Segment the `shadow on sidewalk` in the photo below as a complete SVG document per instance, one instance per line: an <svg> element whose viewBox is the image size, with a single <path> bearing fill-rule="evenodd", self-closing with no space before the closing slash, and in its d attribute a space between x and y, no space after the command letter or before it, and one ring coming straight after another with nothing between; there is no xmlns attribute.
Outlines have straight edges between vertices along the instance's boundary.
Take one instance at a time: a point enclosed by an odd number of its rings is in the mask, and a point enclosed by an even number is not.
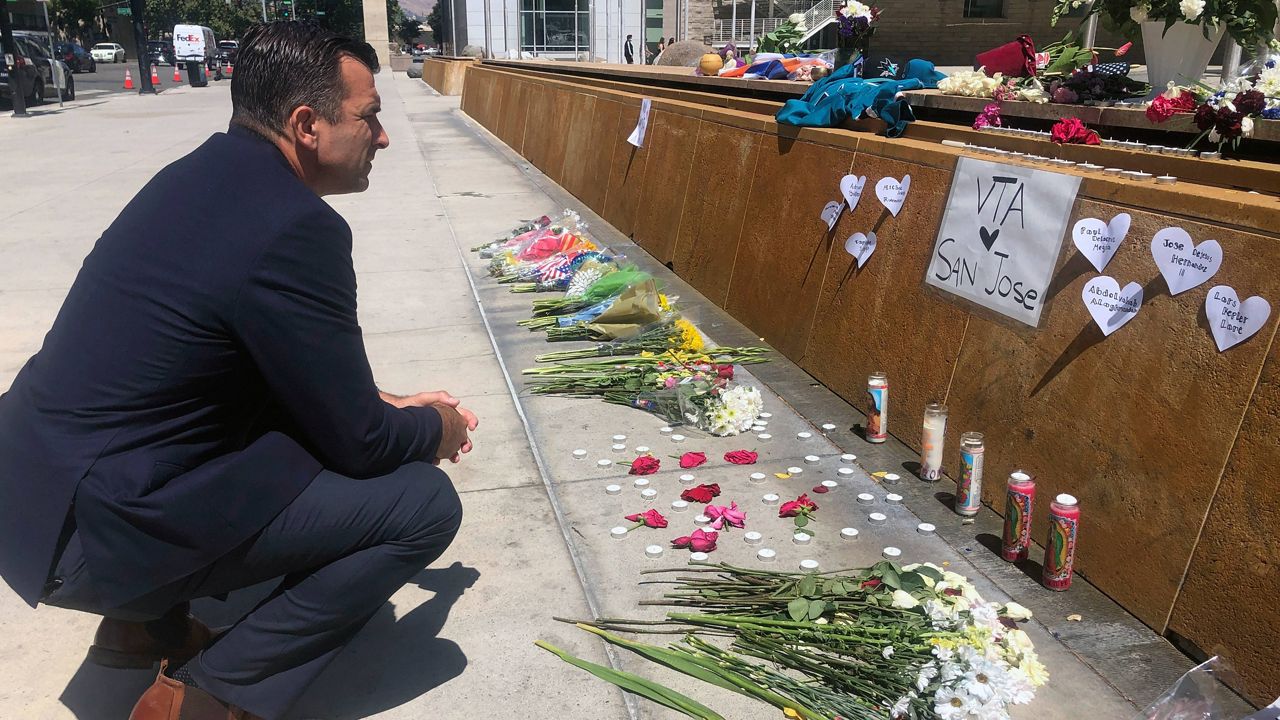
<svg viewBox="0 0 1280 720"><path fill-rule="evenodd" d="M352 720L366 717L401 705L460 675L467 665L466 657L454 642L437 638L454 604L481 576L477 570L457 562L446 568L424 570L412 582L436 595L397 621L392 603L386 603L327 669L288 716L295 719ZM120 720L127 717L137 699L155 679L155 670L116 670L83 662L58 699L80 720ZM194 613L213 626L226 624L247 613L275 586L272 582L233 593L225 604L205 599L194 604Z"/></svg>

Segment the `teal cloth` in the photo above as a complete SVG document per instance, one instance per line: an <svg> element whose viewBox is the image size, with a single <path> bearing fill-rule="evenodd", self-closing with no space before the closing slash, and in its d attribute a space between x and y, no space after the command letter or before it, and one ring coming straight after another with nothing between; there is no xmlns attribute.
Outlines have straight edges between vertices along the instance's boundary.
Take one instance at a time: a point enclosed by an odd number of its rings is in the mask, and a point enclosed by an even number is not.
<svg viewBox="0 0 1280 720"><path fill-rule="evenodd" d="M804 127L834 127L849 119L856 119L865 113L882 119L888 126L886 133L890 138L900 136L908 123L915 119L908 102L895 97L902 91L935 88L944 75L936 70L932 62L916 59L907 62L902 79L864 79L856 75L858 68L851 64L842 67L827 77L814 83L800 99L787 101L776 115L776 120L781 123Z"/></svg>

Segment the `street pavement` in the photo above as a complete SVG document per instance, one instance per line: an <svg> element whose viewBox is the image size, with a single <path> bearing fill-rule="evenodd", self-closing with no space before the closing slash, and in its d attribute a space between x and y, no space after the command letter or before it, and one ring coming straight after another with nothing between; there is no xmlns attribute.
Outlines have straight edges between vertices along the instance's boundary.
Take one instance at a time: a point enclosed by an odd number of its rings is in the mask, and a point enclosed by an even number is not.
<svg viewBox="0 0 1280 720"><path fill-rule="evenodd" d="M787 570L807 556L820 558L824 569L871 564L889 543L902 548L904 562L933 560L970 576L989 599L1004 599L1013 585L1022 604L1044 607L1034 583L995 584L998 573L970 562L967 549L915 533L918 517L907 505L885 506L889 524L864 527L861 541L841 544L831 532L804 549L792 545L786 525L755 500L762 492L799 493L779 480L749 486L744 470L717 460L724 452L756 441L692 437L686 446L673 446L650 415L593 401L528 396L518 374L547 345L514 323L527 315L531 296L511 294L487 278L482 261L464 250L495 237L518 221L577 204L459 112L457 98L439 97L421 82L385 72L377 79L392 147L377 156L368 192L328 199L352 225L365 342L378 384L392 393L447 388L482 418L474 452L449 471L465 503L464 527L446 555L400 590L328 670L291 716L295 718L463 718L512 715L529 719L674 717L582 673L532 645L539 638L595 663L613 663L671 684L736 720L777 716L773 709L613 653L555 617L584 618L594 615L654 617L656 609L637 606L656 592L638 584L640 571L684 562L671 550L660 560L645 559L643 547L675 535L637 531L620 541L607 534L624 514L644 508L622 465L599 468L595 459L630 460L631 454L610 454L610 435L626 434L628 449L647 444L662 459L683 449L702 450L715 460L699 471L699 482L717 482L739 497ZM75 111L20 120L0 116L0 188L0 389L5 388L40 343L88 250L119 210L156 172L226 126L230 111L228 83L178 88L153 97L110 93ZM83 662L97 618L45 606L33 611L0 587L0 718L121 720L151 679L147 672L107 670ZM804 487L834 476L840 452L857 452L867 470L884 469L909 456L904 447L873 449L842 431L825 437L810 421L850 427L861 417L842 403L828 402L819 415L801 415L811 383L791 364L778 361L757 372L776 441L760 445L761 469L771 474L812 453L821 459L806 469ZM1152 695L1122 690L1054 638L1053 617L1026 625L1054 679L1016 718L1125 718ZM663 277L702 329L724 344L755 344L750 334L668 273ZM854 493L886 491L860 468L825 501L822 528L863 524ZM259 587L195 607L210 624L232 622L264 591ZM1120 613L1108 620L1112 636L1124 629L1128 642L1162 642ZM731 536L716 559L754 564L754 549ZM599 221L591 232L644 263L643 253ZM663 510L681 489L675 472L653 476ZM610 481L628 486L621 496L604 494ZM802 446L789 438L806 429L816 435ZM1080 582L1070 596L1097 599ZM588 449L588 461L573 460L574 448Z"/></svg>

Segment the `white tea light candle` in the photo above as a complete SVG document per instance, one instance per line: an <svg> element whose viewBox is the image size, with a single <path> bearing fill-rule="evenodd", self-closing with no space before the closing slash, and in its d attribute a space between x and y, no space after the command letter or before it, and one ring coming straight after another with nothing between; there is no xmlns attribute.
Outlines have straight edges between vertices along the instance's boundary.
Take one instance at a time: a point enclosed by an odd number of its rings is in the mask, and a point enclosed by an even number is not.
<svg viewBox="0 0 1280 720"><path fill-rule="evenodd" d="M842 539L849 540L856 540L860 532L855 528L847 527L841 529L840 534Z"/></svg>
<svg viewBox="0 0 1280 720"><path fill-rule="evenodd" d="M576 449L571 453L574 459L580 460L585 458L588 454L585 449Z"/></svg>
<svg viewBox="0 0 1280 720"><path fill-rule="evenodd" d="M657 558L662 556L664 550L662 546L654 544L655 545L650 545L645 548L645 553L648 558Z"/></svg>
<svg viewBox="0 0 1280 720"><path fill-rule="evenodd" d="M819 567L818 561L811 559L805 559L800 562L799 567L805 571L816 571Z"/></svg>
<svg viewBox="0 0 1280 720"><path fill-rule="evenodd" d="M683 512L687 511L689 503L683 500L674 500L671 505L671 509L675 512Z"/></svg>
<svg viewBox="0 0 1280 720"><path fill-rule="evenodd" d="M899 548L890 546L883 549L882 554L886 559L895 560L901 556L902 552Z"/></svg>
<svg viewBox="0 0 1280 720"><path fill-rule="evenodd" d="M924 535L933 535L937 529L934 524L923 522L917 525L917 533Z"/></svg>
<svg viewBox="0 0 1280 720"><path fill-rule="evenodd" d="M610 530L611 536L616 539L621 539L626 537L629 529L626 527L620 526L616 526Z"/></svg>
<svg viewBox="0 0 1280 720"><path fill-rule="evenodd" d="M749 531L744 534L744 541L748 544L755 545L761 543L763 539L763 535L759 532L755 531Z"/></svg>
<svg viewBox="0 0 1280 720"><path fill-rule="evenodd" d="M679 481L683 484L690 484L694 482L696 478L693 474L686 473L679 476Z"/></svg>
<svg viewBox="0 0 1280 720"><path fill-rule="evenodd" d="M704 562L708 560L709 556L706 552L692 552L689 557L690 562Z"/></svg>
<svg viewBox="0 0 1280 720"><path fill-rule="evenodd" d="M874 503L875 499L873 495L869 493L859 493L856 499L859 504L869 505Z"/></svg>
<svg viewBox="0 0 1280 720"><path fill-rule="evenodd" d="M777 494L770 493L762 496L762 502L767 505L774 505L778 504L780 499Z"/></svg>
<svg viewBox="0 0 1280 720"><path fill-rule="evenodd" d="M617 495L621 493L622 489L620 485L615 484L611 484L606 486L605 490L607 494L612 495Z"/></svg>
<svg viewBox="0 0 1280 720"><path fill-rule="evenodd" d="M761 548L757 553L757 558L763 562L773 562L776 558L776 551L769 548Z"/></svg>
<svg viewBox="0 0 1280 720"><path fill-rule="evenodd" d="M650 485L650 481L646 478L641 477L634 480L633 483L634 487L639 488L645 488Z"/></svg>
<svg viewBox="0 0 1280 720"><path fill-rule="evenodd" d="M809 545L811 538L807 533L798 532L793 534L793 543L799 545Z"/></svg>
<svg viewBox="0 0 1280 720"><path fill-rule="evenodd" d="M857 457L855 454L845 453L847 454L842 454L840 459L843 464L852 464L856 461Z"/></svg>
<svg viewBox="0 0 1280 720"><path fill-rule="evenodd" d="M755 472L750 474L749 478L751 482L756 483L761 483L765 481L768 477L763 473Z"/></svg>
<svg viewBox="0 0 1280 720"><path fill-rule="evenodd" d="M868 519L871 524L878 525L884 524L887 520L887 516L883 513L873 512L868 515Z"/></svg>

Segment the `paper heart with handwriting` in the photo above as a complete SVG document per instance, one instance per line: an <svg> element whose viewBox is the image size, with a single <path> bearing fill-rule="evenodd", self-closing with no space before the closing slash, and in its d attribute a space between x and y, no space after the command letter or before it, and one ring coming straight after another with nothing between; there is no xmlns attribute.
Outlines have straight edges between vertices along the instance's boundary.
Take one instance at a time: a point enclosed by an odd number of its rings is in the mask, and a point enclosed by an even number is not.
<svg viewBox="0 0 1280 720"><path fill-rule="evenodd" d="M1257 333L1267 322L1271 309L1268 301L1259 296L1253 296L1243 301L1239 300L1236 291L1229 286L1219 285L1211 288L1205 302L1205 309L1211 332L1219 350L1224 351L1242 342Z"/></svg>
<svg viewBox="0 0 1280 720"><path fill-rule="evenodd" d="M848 208L852 212L857 206L866 183L867 176L845 175L840 182L840 190L846 201Z"/></svg>
<svg viewBox="0 0 1280 720"><path fill-rule="evenodd" d="M1131 224L1131 216L1127 213L1119 213L1109 223L1097 218L1083 218L1074 225L1072 233L1073 241L1077 249L1095 268L1098 272L1102 272L1111 260L1126 236Z"/></svg>
<svg viewBox="0 0 1280 720"><path fill-rule="evenodd" d="M827 226L829 231L833 229L843 209L843 203L832 201L826 204L820 216L822 220Z"/></svg>
<svg viewBox="0 0 1280 720"><path fill-rule="evenodd" d="M891 177L882 178L876 185L876 195L879 200L891 213L895 218L899 214L911 184L911 178L909 174L903 176L901 181Z"/></svg>
<svg viewBox="0 0 1280 720"><path fill-rule="evenodd" d="M1143 301L1143 288L1138 282L1130 282L1121 290L1117 281L1109 276L1099 276L1086 283L1082 292L1082 300L1094 321L1107 337L1134 318L1140 309Z"/></svg>
<svg viewBox="0 0 1280 720"><path fill-rule="evenodd" d="M876 249L877 239L875 232L869 232L865 234L860 232L856 232L847 239L845 243L845 247L846 251L857 260L858 267L861 268Z"/></svg>
<svg viewBox="0 0 1280 720"><path fill-rule="evenodd" d="M1156 233L1151 242L1151 251L1155 262L1166 282L1172 295L1176 295L1199 285L1211 278L1218 271L1224 254L1219 243L1210 239L1196 245L1189 234L1180 227L1167 227Z"/></svg>

